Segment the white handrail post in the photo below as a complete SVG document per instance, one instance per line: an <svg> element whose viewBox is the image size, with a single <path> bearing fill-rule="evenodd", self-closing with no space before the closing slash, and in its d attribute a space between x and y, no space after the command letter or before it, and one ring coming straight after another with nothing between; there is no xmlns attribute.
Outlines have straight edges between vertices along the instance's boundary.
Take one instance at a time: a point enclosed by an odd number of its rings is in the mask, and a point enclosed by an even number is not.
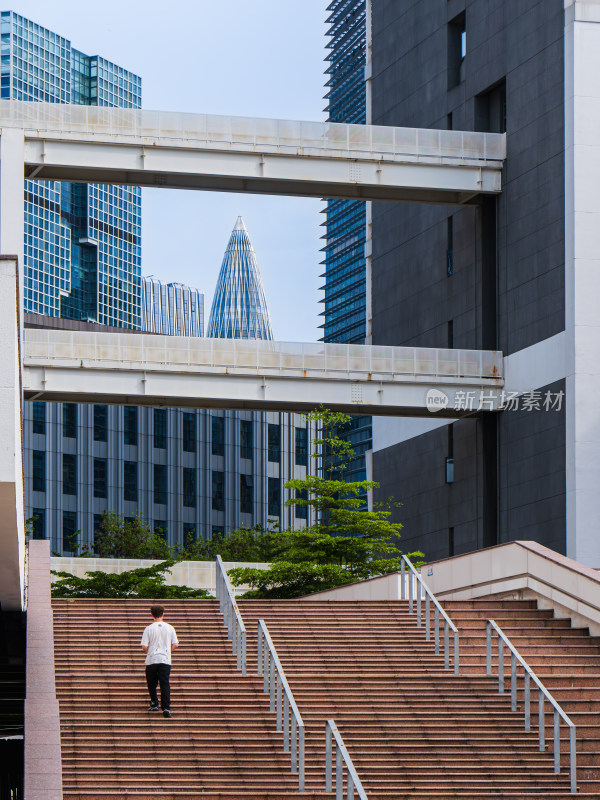
<svg viewBox="0 0 600 800"><path fill-rule="evenodd" d="M326 724L326 793L331 793L332 789L332 732L328 720Z"/></svg>
<svg viewBox="0 0 600 800"><path fill-rule="evenodd" d="M406 600L405 572L405 564L403 560L401 562L401 600Z"/></svg>
<svg viewBox="0 0 600 800"><path fill-rule="evenodd" d="M262 629L259 623L257 633L257 671L259 676L263 674L262 659L263 635Z"/></svg>
<svg viewBox="0 0 600 800"><path fill-rule="evenodd" d="M459 634L456 630L454 633L454 672L457 677L459 674L460 665L459 646Z"/></svg>
<svg viewBox="0 0 600 800"><path fill-rule="evenodd" d="M305 788L305 732L303 725L299 727L299 766L298 770L299 784L299 792L304 794Z"/></svg>
<svg viewBox="0 0 600 800"><path fill-rule="evenodd" d="M511 711L515 712L517 709L517 675L516 658L515 654L511 651Z"/></svg>
<svg viewBox="0 0 600 800"><path fill-rule="evenodd" d="M555 708L554 713L554 770L555 774L560 773L560 718L557 710Z"/></svg>
<svg viewBox="0 0 600 800"><path fill-rule="evenodd" d="M489 619L486 623L486 673L488 677L492 676L492 627Z"/></svg>
<svg viewBox="0 0 600 800"><path fill-rule="evenodd" d="M275 665L274 658L271 656L270 660L269 679L270 710L271 712L275 712Z"/></svg>
<svg viewBox="0 0 600 800"><path fill-rule="evenodd" d="M295 774L297 767L297 721L294 714L292 716L291 739L291 745L290 749L291 753L291 772Z"/></svg>
<svg viewBox="0 0 600 800"><path fill-rule="evenodd" d="M499 693L502 694L504 693L504 645L501 637L499 635L498 640L498 679Z"/></svg>
<svg viewBox="0 0 600 800"><path fill-rule="evenodd" d="M343 761L342 754L338 743L336 750L336 800L343 800Z"/></svg>
<svg viewBox="0 0 600 800"><path fill-rule="evenodd" d="M422 615L421 602L422 598L421 585L420 581L416 581L416 594L417 616L417 626L419 629L422 625Z"/></svg>
<svg viewBox="0 0 600 800"><path fill-rule="evenodd" d="M529 673L525 670L524 681L524 694L525 716L525 729L528 733L531 729L530 714L530 677Z"/></svg>
<svg viewBox="0 0 600 800"><path fill-rule="evenodd" d="M289 702L287 692L284 696L283 702L284 706L283 711L283 720L284 742L284 752L289 752Z"/></svg>
<svg viewBox="0 0 600 800"><path fill-rule="evenodd" d="M282 693L282 686L281 679L277 671L276 678L276 723L277 731L281 731L283 723Z"/></svg>
<svg viewBox="0 0 600 800"><path fill-rule="evenodd" d="M429 593L426 593L426 608L425 612L426 616L426 641L430 641L430 630L431 626L430 615L430 598Z"/></svg>
<svg viewBox="0 0 600 800"><path fill-rule="evenodd" d="M570 726L570 789L571 793L577 793L576 754L576 730L575 726Z"/></svg>
<svg viewBox="0 0 600 800"><path fill-rule="evenodd" d="M414 610L414 599L413 601L414 594L413 575L409 570L408 576L409 604L409 613L412 614Z"/></svg>
<svg viewBox="0 0 600 800"><path fill-rule="evenodd" d="M544 706L545 700L543 692L539 689L538 696L538 714L539 736L539 748L540 752L545 752L545 708Z"/></svg>
<svg viewBox="0 0 600 800"><path fill-rule="evenodd" d="M435 654L439 656L439 611L436 605L435 610L434 636L435 650Z"/></svg>

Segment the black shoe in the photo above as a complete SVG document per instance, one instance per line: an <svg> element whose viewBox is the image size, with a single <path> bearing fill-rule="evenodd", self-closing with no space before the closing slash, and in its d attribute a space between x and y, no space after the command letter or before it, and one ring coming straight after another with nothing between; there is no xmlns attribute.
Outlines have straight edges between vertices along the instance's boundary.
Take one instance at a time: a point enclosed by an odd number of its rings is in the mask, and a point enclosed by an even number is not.
<svg viewBox="0 0 600 800"><path fill-rule="evenodd" d="M154 711L158 711L159 709L159 705L157 704L153 704L151 703L148 708L148 710L149 712Z"/></svg>
<svg viewBox="0 0 600 800"><path fill-rule="evenodd" d="M168 718L172 717L171 716L171 713L169 709L164 709L163 712L163 717Z"/></svg>

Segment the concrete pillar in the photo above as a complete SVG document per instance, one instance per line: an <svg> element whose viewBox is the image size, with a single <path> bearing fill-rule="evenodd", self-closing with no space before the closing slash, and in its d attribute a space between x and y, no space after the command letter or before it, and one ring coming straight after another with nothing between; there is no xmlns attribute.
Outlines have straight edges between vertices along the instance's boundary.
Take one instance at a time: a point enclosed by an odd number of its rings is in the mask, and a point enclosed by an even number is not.
<svg viewBox="0 0 600 800"><path fill-rule="evenodd" d="M51 609L50 540L38 540L29 542L29 565L27 627L27 663L26 670L24 794L27 800L62 800L62 779L59 706L56 696L52 607Z"/></svg>
<svg viewBox="0 0 600 800"><path fill-rule="evenodd" d="M598 235L600 228L600 138L600 86L597 77L600 72L600 0L565 0L565 325L566 347L566 479L567 501L567 556L591 567L600 567L600 526L598 510L598 487L600 483L600 360L598 356L600 337L600 314L598 310L598 298L600 291L600 251Z"/></svg>
<svg viewBox="0 0 600 800"><path fill-rule="evenodd" d="M0 603L4 609L18 609L22 608L24 561L24 499L23 476L23 407L21 385L21 304L18 292L18 267L14 257L0 255L0 297L4 305L0 317L0 464ZM19 201L22 209L22 191Z"/></svg>

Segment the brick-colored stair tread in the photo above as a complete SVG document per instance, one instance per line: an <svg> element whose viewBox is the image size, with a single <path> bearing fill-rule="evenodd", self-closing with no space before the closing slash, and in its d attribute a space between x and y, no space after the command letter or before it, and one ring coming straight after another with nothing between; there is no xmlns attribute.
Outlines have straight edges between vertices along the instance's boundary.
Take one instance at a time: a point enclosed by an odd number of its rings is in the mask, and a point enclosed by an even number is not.
<svg viewBox="0 0 600 800"><path fill-rule="evenodd" d="M492 617L508 632L513 629L526 658L546 675L549 691L565 690L565 701L578 725L579 797L598 797L600 740L600 649L597 641L528 601L460 602L452 611L461 630L461 674L458 678L443 668L443 657L435 654L405 602L239 601L248 631L248 676L238 673L215 601L165 601L168 620L176 626L182 646L173 659L173 719L148 714L139 637L149 618L147 601L54 601L55 645L64 763L64 800L106 800L123 792L142 800L159 793L162 800L238 800L299 797L293 776L256 670L256 620L265 618L306 724L306 800L330 796L324 793L324 719L333 715L353 757L370 800L443 800L456 799L568 798L566 730L562 736L562 774L554 776L550 716L547 711L547 752L538 752L537 729L524 733L522 712L510 712L510 694L498 695L496 680L485 677L485 620ZM142 779L149 764L166 768L156 792L148 793ZM532 722L538 708L532 702Z"/></svg>

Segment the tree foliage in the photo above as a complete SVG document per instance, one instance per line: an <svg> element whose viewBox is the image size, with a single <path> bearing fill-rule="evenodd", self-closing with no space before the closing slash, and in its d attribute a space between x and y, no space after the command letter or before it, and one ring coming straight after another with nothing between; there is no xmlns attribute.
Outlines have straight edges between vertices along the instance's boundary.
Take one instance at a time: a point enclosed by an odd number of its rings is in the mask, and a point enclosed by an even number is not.
<svg viewBox="0 0 600 800"><path fill-rule="evenodd" d="M271 532L270 539L272 567L267 571L249 567L230 570L229 574L234 585L249 584L251 588L245 597L293 597L359 580L397 571L400 567L402 553L397 543L402 524L391 521L391 500L371 512L364 508L364 495L379 485L373 481L344 482L343 474L354 453L349 443L338 435L339 431L350 422L350 417L321 408L307 415L308 420L319 423L319 435L313 440L314 450L313 456L321 473L287 481L286 488L295 490L297 496L285 502L289 506L309 506L313 508L316 522L306 529ZM416 552L409 555L417 564L422 563L423 553Z"/></svg>
<svg viewBox="0 0 600 800"><path fill-rule="evenodd" d="M129 520L111 511L105 511L102 516L101 526L95 542L95 551L99 557L164 559L168 559L172 556L168 543L160 534L153 530L148 522L140 515L136 515L133 519Z"/></svg>
<svg viewBox="0 0 600 800"><path fill-rule="evenodd" d="M52 574L60 578L52 586L52 596L60 598L144 598L148 599L187 598L206 598L211 596L205 589L195 589L185 586L174 586L166 585L165 573L170 572L175 560L167 560L159 564L146 568L139 568L116 574L107 573L102 571L88 571L83 579L66 572L52 570Z"/></svg>

